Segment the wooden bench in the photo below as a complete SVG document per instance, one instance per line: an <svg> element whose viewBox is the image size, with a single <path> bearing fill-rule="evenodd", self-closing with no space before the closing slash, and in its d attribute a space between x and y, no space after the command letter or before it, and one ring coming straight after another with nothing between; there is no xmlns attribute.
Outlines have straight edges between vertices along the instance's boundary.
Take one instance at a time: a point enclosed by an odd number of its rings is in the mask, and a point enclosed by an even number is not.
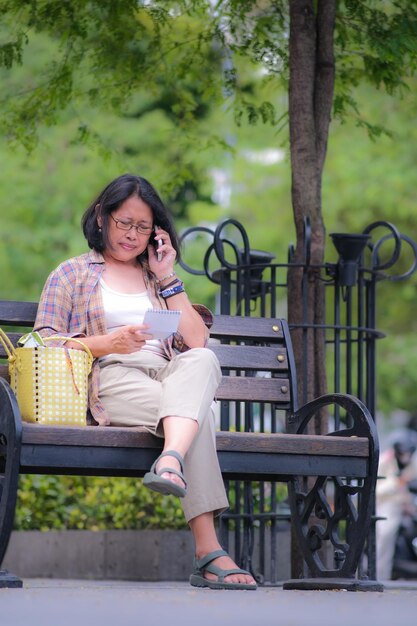
<svg viewBox="0 0 417 626"><path fill-rule="evenodd" d="M293 531L308 570L305 579L285 581L284 588L371 590L382 589L376 581L360 580L357 576L358 563L363 551L371 520L378 462L378 441L373 419L361 401L349 395L329 394L298 409L293 351L287 323L280 319L215 316L210 347L218 356L224 375L217 395L223 408L229 403L235 407L269 405L272 411L285 411L285 433L264 433L218 431L217 448L222 473L225 479L287 482ZM159 453L162 441L140 428L52 427L23 423L15 397L7 381L7 365L4 361L0 369L0 564L6 550L13 523L19 473L126 476L142 477ZM7 329L14 345L22 333L33 326L38 303L0 301L0 326ZM321 435L308 434L308 425L322 407L328 407L330 423L335 415L342 425L333 432ZM3 570L3 585L18 585L20 581ZM330 551L330 564L325 560Z"/></svg>

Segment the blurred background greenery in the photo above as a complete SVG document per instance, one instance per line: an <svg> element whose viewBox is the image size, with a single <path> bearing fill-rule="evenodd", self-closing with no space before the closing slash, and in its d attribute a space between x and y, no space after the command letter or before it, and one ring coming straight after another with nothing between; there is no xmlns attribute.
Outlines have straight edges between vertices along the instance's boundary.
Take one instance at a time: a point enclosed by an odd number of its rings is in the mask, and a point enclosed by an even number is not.
<svg viewBox="0 0 417 626"><path fill-rule="evenodd" d="M243 117L237 126L233 111L220 103L202 101L195 114L193 132L189 134L173 122L170 92L149 93L145 87L133 95L129 109L117 111L107 103L118 94L102 92L100 104L70 103L52 124L39 129L39 143L24 146L4 135L0 137L0 181L1 199L0 236L0 298L37 300L47 275L60 261L87 250L80 228L80 217L92 198L108 181L124 172L137 173L151 180L175 214L178 230L197 225L213 226L226 217L236 217L249 232L251 247L272 252L278 261L286 262L288 247L294 238L291 198L291 177L286 123L287 95L284 87L272 86L256 67L241 67L247 79L247 99L256 106L269 99L283 121L281 128ZM364 129L349 121L332 123L323 186L323 212L327 232L360 232L371 222L382 219L393 223L401 231L417 241L417 225L415 217L415 193L417 182L416 84L411 82L401 101L364 86L358 88L355 95L363 117L389 131L371 140ZM405 282L382 281L377 290L377 324L388 335L378 343L377 377L378 409L386 429L397 425L397 418L417 410L416 276ZM17 523L19 528L50 527L84 527L82 520L98 528L105 522L116 528L121 527L120 518L129 519L129 510L113 503L116 519L109 521L104 503L119 494L126 507L136 488L131 480L107 493L99 479L78 479L56 496L55 477L24 477ZM8 111L10 94L31 89L46 58L53 58L57 45L51 36L37 33L25 51L23 65L0 70L3 94L0 98L0 110ZM39 503L43 521L36 521L35 488L57 501L70 490L88 493L84 511L79 504L59 522L54 512L48 523L44 504ZM184 275L191 299L214 307L217 288L207 280ZM146 527L159 526L163 517L175 526L183 523L177 506L169 514L157 508L165 506L159 499L152 513L146 513ZM92 523L88 500L95 501L103 493L102 518ZM133 506L135 520L127 527L139 527L148 502ZM336 255L329 237L325 260L336 261ZM75 493L74 502L79 502L79 493Z"/></svg>

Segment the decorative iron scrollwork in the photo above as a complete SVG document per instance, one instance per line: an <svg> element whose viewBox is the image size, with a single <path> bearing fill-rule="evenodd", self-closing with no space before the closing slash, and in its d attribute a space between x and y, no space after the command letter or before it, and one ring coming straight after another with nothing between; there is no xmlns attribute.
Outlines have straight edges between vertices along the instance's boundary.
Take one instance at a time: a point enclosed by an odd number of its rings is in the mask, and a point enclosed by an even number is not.
<svg viewBox="0 0 417 626"><path fill-rule="evenodd" d="M364 230L364 234L370 234L379 227L386 228L389 232L374 243L367 244L372 253L371 260L371 270L378 273L378 279L382 278L394 281L404 280L410 277L417 269L417 244L408 236L399 232L397 228L391 223L383 221L378 221L371 224ZM403 250L402 243L407 243L412 253L412 261L408 270L398 275L393 275L383 271L392 268L399 260ZM384 244L389 241L394 241L394 248L390 257L384 263L380 259L380 253Z"/></svg>
<svg viewBox="0 0 417 626"><path fill-rule="evenodd" d="M345 423L350 425L345 428L340 427L328 435L346 437L367 437L369 442L369 464L367 477L357 478L348 475L331 476L293 477L289 483L289 496L294 526L307 564L314 577L328 577L332 575L347 576L358 567L363 545L371 524L373 493L378 467L378 449L371 431L376 430L367 408L357 398L335 394L328 394L303 406L293 417L297 433L307 433L309 425L315 418L318 412L329 406L336 406L346 411ZM322 548L326 545L331 547L331 554ZM332 563L325 563L330 556ZM368 415L369 420L364 419L364 414Z"/></svg>

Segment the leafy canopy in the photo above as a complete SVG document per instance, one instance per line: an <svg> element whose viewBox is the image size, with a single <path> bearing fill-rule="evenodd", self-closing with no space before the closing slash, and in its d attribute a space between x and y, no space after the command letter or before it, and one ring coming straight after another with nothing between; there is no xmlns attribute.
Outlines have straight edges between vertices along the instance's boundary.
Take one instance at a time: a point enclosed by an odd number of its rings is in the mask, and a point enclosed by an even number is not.
<svg viewBox="0 0 417 626"><path fill-rule="evenodd" d="M31 39L37 33L47 33L56 43L55 53L44 62L42 71L24 85L13 75L3 80L1 104L5 111L0 127L10 140L22 142L30 151L36 144L40 127L57 123L60 112L70 105L77 107L82 103L140 115L141 110L134 110L134 95L145 89L150 97L167 98L167 107L181 131L193 133L201 109L213 102L229 101L235 112L235 119L238 124L245 118L254 124L259 120L279 127L283 116L277 116L275 102L265 101L255 105L250 98L253 83L239 68L239 58L245 58L263 74L265 81L286 83L288 66L288 2L284 0L221 0L214 2L207 0L60 0L3 0L0 9L0 65L10 71L14 66L29 62ZM417 7L414 0L341 0L337 5L335 48L337 71L334 111L336 118L344 119L349 113L374 136L383 130L361 116L353 91L363 80L392 94L407 90L407 79L415 74L417 56ZM76 132L78 141L91 141L95 134L87 122L81 119Z"/></svg>

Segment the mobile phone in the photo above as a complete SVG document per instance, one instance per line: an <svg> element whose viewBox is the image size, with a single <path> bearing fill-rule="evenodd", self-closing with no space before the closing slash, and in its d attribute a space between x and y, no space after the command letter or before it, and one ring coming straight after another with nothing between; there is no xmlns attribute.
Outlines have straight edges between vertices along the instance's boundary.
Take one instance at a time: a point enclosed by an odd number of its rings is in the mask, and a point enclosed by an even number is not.
<svg viewBox="0 0 417 626"><path fill-rule="evenodd" d="M157 260L159 263L162 259L162 253L159 249L163 244L162 239L158 239L157 242L158 247L157 252Z"/></svg>
<svg viewBox="0 0 417 626"><path fill-rule="evenodd" d="M157 245L157 260L159 263L162 259L162 252L159 250L160 248L163 244L163 240L161 239L156 239Z"/></svg>

